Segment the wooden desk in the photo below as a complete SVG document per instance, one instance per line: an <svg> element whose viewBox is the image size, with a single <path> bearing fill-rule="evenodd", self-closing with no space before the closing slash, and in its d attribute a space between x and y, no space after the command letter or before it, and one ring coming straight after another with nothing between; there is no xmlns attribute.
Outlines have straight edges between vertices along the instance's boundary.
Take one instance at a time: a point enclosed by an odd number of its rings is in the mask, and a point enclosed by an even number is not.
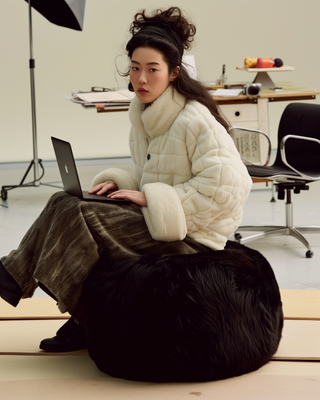
<svg viewBox="0 0 320 400"><path fill-rule="evenodd" d="M252 96L240 95L236 97L214 97L221 109L221 110L232 125L237 126L254 129L258 129L269 135L269 115L268 106L269 102L288 101L314 100L320 92L316 90L298 86L296 84L289 82L276 82L277 86L282 87L283 91L266 90L262 90L260 97Z"/></svg>
<svg viewBox="0 0 320 400"><path fill-rule="evenodd" d="M253 96L239 95L236 97L214 97L225 116L232 125L237 126L254 129L258 129L269 135L269 113L268 106L269 102L288 101L314 100L320 92L315 89L313 89L302 87L290 82L276 82L276 86L284 88L282 91L266 90L262 90L260 96ZM97 107L97 112L100 113L120 111L127 111L129 107L118 109L114 107L112 108Z"/></svg>
<svg viewBox="0 0 320 400"><path fill-rule="evenodd" d="M252 96L240 95L236 97L214 97L226 117L232 125L233 125L255 129L259 129L269 135L268 102L289 101L314 100L320 92L315 89L313 89L302 87L290 82L276 82L276 85L283 88L283 91L266 90L262 90L260 97ZM127 111L129 107L120 109L114 108L96 107L98 113Z"/></svg>
<svg viewBox="0 0 320 400"><path fill-rule="evenodd" d="M267 98L270 102L281 101L308 100L316 98L316 95L320 94L320 91L300 86L297 85L291 82L276 82L277 86L283 88L283 91L266 90L262 90L260 96L255 96L239 95L236 97L214 97L219 104L226 104L245 103L245 104L256 103L258 99L262 99Z"/></svg>

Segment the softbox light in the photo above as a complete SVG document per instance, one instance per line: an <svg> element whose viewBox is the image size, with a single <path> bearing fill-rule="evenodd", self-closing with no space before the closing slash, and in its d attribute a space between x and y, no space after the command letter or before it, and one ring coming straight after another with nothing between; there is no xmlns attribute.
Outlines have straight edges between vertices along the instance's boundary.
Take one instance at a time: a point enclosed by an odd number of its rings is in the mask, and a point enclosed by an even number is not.
<svg viewBox="0 0 320 400"><path fill-rule="evenodd" d="M32 8L36 9L39 13L53 23L60 26L65 27L76 30L83 30L83 26L85 5L85 0L31 0L31 4ZM29 0L24 0L28 3L29 3Z"/></svg>

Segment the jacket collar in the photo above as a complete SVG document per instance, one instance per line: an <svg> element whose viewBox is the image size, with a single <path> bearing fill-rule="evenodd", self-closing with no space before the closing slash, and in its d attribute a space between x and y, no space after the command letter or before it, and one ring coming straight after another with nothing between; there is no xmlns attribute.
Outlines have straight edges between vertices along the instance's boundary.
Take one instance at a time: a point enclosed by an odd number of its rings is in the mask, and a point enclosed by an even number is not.
<svg viewBox="0 0 320 400"><path fill-rule="evenodd" d="M162 135L169 130L174 121L185 105L186 101L185 97L181 96L170 84L165 92L150 105L147 107L135 97L131 102L129 110L129 118L132 125L140 134L148 138L153 138Z"/></svg>

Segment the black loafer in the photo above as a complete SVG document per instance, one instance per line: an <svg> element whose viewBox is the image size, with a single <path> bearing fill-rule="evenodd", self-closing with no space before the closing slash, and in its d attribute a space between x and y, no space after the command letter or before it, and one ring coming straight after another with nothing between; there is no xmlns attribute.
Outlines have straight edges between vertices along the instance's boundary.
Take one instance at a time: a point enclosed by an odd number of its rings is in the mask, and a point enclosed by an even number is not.
<svg viewBox="0 0 320 400"><path fill-rule="evenodd" d="M21 288L18 284L5 268L0 260L0 295L3 299L4 300L10 304L15 307L17 306L21 298L22 293Z"/></svg>
<svg viewBox="0 0 320 400"><path fill-rule="evenodd" d="M40 342L39 348L45 351L50 352L70 352L85 349L87 348L87 343L85 329L78 321L71 317L56 333L55 337L45 339Z"/></svg>

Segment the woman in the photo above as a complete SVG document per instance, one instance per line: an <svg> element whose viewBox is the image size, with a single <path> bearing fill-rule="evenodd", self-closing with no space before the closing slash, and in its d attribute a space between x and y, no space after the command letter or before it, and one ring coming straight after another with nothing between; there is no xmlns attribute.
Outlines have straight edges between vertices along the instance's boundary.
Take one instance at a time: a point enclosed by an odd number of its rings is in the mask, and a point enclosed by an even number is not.
<svg viewBox="0 0 320 400"><path fill-rule="evenodd" d="M243 207L251 188L251 180L227 131L228 124L220 114L216 105L206 89L197 81L190 78L182 62L183 50L189 48L196 31L195 26L186 20L179 8L174 7L164 11L158 10L148 17L145 11L137 13L130 29L132 36L126 48L130 62L130 88L137 94L130 105L129 116L132 125L130 133L130 149L135 168L134 176L120 169L112 168L103 171L94 178L91 193L102 194L113 189L109 197L129 199L131 203L124 205L87 203L63 193L53 195L40 216L23 239L18 249L1 259L0 272L0 295L14 306L22 298L31 297L38 283L55 297L62 312L68 311L74 317L81 321L81 308L79 301L83 282L103 251L111 259L120 259L148 253L159 255L166 254L186 254L223 249L228 238L237 228L241 222ZM44 342L41 348L67 351L84 346L83 339L84 335L78 334L79 326L70 321L55 337ZM81 335L80 344L73 345Z"/></svg>

